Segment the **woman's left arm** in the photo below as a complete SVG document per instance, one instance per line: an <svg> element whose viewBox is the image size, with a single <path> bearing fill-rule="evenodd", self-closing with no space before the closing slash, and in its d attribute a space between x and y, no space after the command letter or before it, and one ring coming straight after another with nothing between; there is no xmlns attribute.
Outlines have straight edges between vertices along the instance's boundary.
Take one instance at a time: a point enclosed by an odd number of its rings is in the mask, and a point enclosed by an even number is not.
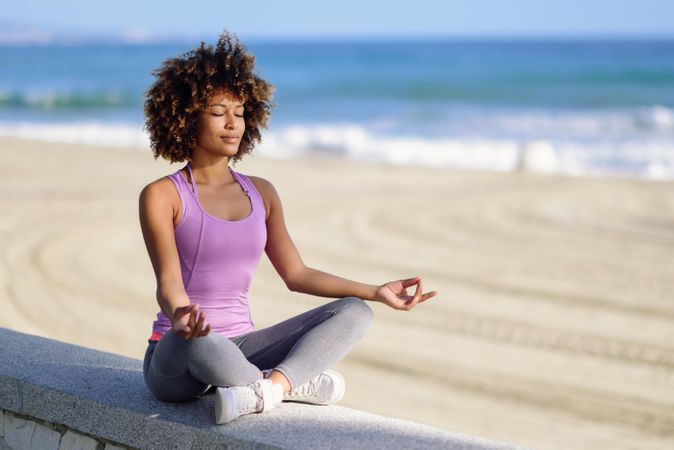
<svg viewBox="0 0 674 450"><path fill-rule="evenodd" d="M427 300L437 295L437 291L422 293L423 287L421 277L416 277L388 282L381 285L371 285L357 282L340 277L312 268L306 267L299 280L291 290L319 296L334 297L356 296L366 300L377 301L399 310L410 310L417 304ZM407 288L417 285L413 296L407 293Z"/></svg>
<svg viewBox="0 0 674 450"><path fill-rule="evenodd" d="M419 303L427 300L437 295L437 291L422 293L422 281L420 277L396 280L379 285L371 285L350 280L315 269L306 266L303 261L286 228L281 200L274 186L267 180L257 177L252 177L267 205L267 242L265 250L272 264L290 290L312 295L337 298L349 296L354 296L367 300L382 302L395 309L404 310L410 310ZM408 295L406 288L417 285L414 295Z"/></svg>

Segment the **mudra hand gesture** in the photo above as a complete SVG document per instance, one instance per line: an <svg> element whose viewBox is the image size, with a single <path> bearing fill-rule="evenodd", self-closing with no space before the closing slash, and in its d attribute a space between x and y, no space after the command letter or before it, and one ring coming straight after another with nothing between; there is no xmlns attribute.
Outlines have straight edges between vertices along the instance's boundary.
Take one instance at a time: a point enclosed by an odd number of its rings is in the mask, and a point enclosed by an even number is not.
<svg viewBox="0 0 674 450"><path fill-rule="evenodd" d="M408 311L418 304L427 300L437 295L437 291L431 291L422 295L422 282L421 277L415 277L413 278L405 279L388 282L380 286L377 291L373 300L386 304L395 309ZM417 286L413 296L408 295L406 288L414 286Z"/></svg>
<svg viewBox="0 0 674 450"><path fill-rule="evenodd" d="M206 336L211 331L211 325L205 322L205 314L199 310L199 304L191 304L186 306L178 307L174 312L173 324L172 328L176 334L186 340L197 337Z"/></svg>

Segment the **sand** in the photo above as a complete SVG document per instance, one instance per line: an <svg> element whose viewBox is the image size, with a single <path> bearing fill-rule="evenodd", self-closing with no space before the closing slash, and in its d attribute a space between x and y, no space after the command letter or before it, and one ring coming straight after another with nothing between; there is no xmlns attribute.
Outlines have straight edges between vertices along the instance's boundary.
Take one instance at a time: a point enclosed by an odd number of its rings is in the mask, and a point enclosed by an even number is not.
<svg viewBox="0 0 674 450"><path fill-rule="evenodd" d="M440 294L409 312L396 311L374 302L375 320L366 337L337 367L347 378L346 406L539 449L674 448L674 183L612 178L575 178L522 174L482 173L358 163L328 158L277 160L254 156L235 166L235 170L267 178L275 185L283 201L287 226L307 266L370 284L421 275L427 289ZM109 148L0 138L4 163L0 183L1 327L142 359L156 312L155 281L139 228L137 205L139 191L147 184L183 166L153 159L149 150ZM264 254L249 295L256 327L266 327L331 299L289 292Z"/></svg>

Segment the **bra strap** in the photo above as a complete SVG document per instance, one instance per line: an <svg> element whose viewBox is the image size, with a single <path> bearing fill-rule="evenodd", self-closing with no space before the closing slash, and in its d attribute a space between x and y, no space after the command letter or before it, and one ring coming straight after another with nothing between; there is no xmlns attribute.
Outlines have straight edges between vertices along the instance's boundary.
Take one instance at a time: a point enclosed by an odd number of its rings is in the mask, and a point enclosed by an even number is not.
<svg viewBox="0 0 674 450"><path fill-rule="evenodd" d="M193 193L196 197L198 194L198 193L194 180L190 164L188 162L187 166L190 176L190 181L192 185L193 189Z"/></svg>
<svg viewBox="0 0 674 450"><path fill-rule="evenodd" d="M198 259L202 245L202 239L204 231L205 225L205 214L201 213L200 216L201 219L199 232L197 240L197 246L192 263L191 270L186 280L184 280L184 286L186 290L189 286L195 272ZM194 189L193 194L198 203L198 194L189 162L187 165L190 176L190 180Z"/></svg>
<svg viewBox="0 0 674 450"><path fill-rule="evenodd" d="M246 195L250 197L249 189L250 189L249 185L244 177L234 170L234 169L230 168L229 170L230 170L234 178L242 188Z"/></svg>

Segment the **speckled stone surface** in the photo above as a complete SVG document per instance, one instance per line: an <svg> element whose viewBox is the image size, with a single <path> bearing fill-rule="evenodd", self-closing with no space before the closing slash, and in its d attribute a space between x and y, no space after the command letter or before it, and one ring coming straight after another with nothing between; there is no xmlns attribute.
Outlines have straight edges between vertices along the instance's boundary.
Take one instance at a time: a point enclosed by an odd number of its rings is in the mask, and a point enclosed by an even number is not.
<svg viewBox="0 0 674 450"><path fill-rule="evenodd" d="M215 425L213 417L214 399L212 393L187 403L168 403L157 400L145 387L142 371L142 361L0 328L0 361L0 408L44 420L128 446L145 449L213 449L225 446L229 448L290 448L294 449L339 448L379 448L510 449L521 448L468 435L450 432L413 422L389 418L335 405L325 406L283 403L281 407L265 413L243 416L226 425Z"/></svg>

